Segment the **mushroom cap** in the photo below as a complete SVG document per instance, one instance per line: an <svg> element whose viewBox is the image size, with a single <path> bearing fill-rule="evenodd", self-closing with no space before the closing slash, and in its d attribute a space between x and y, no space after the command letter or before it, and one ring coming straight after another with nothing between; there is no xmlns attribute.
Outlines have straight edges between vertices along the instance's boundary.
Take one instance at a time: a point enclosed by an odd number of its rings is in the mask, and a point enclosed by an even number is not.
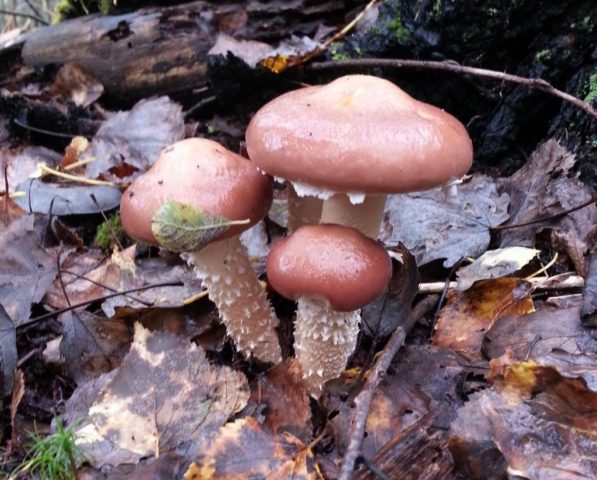
<svg viewBox="0 0 597 480"><path fill-rule="evenodd" d="M472 143L464 126L453 116L434 106L418 101L389 81L368 75L351 75L342 77L326 85L309 87L283 94L262 107L253 117L246 132L246 144L249 157L262 169L271 175L339 192L396 193L429 189L465 174L471 166L473 154Z"/></svg>
<svg viewBox="0 0 597 480"><path fill-rule="evenodd" d="M159 208L170 201L174 201L200 209L206 213L229 221L251 219L248 224L230 226L213 239L218 240L236 235L258 222L267 214L272 202L272 189L271 178L261 172L247 159L228 150L218 143L208 139L190 138L176 143L164 149L159 158L149 170L135 180L123 194L120 207L122 222L125 229L133 238L155 245L159 244L152 231L152 217Z"/></svg>
<svg viewBox="0 0 597 480"><path fill-rule="evenodd" d="M267 259L266 267L269 281L273 288L286 298L297 300L303 296L323 297L329 301L335 311L350 311L358 309L370 302L384 291L390 279L392 271L391 259L385 249L379 244L353 228L332 224L305 225L286 238L279 241L272 247Z"/></svg>

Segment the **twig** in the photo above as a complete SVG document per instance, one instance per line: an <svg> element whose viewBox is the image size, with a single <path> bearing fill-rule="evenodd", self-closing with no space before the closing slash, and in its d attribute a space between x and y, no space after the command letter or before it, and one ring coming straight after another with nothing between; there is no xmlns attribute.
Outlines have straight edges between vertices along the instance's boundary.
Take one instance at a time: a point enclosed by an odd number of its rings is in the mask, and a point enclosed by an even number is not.
<svg viewBox="0 0 597 480"><path fill-rule="evenodd" d="M534 290L554 290L574 288L582 288L584 285L584 281L583 277L576 275L572 275L566 277L561 280L553 280L552 277L544 278L535 278L525 279L532 284ZM429 283L423 283L419 284L419 293L440 293L446 287L446 282L431 282ZM456 289L458 286L458 282L454 281L448 283L448 289Z"/></svg>
<svg viewBox="0 0 597 480"><path fill-rule="evenodd" d="M355 399L355 411L350 432L348 446L343 461L338 480L351 480L356 459L359 457L367 419L371 404L377 387L382 380L391 362L403 344L407 334L416 322L420 318L432 309L438 299L438 295L432 295L425 298L414 307L406 318L404 323L396 329L372 369L362 390Z"/></svg>
<svg viewBox="0 0 597 480"><path fill-rule="evenodd" d="M439 61L396 59L369 58L338 61L317 62L310 65L311 70L320 70L338 68L381 67L423 69L437 70L471 75L499 80L523 85L540 90L551 95L562 99L574 105L596 119L597 112L591 105L576 97L554 87L546 81L540 78L528 78L492 70L461 65L454 61Z"/></svg>
<svg viewBox="0 0 597 480"><path fill-rule="evenodd" d="M68 174L51 168L42 162L38 163L38 167L42 174L47 174L52 175L68 180L85 184L97 186L109 186L114 187L117 185L113 182L91 179L85 177Z"/></svg>
<svg viewBox="0 0 597 480"><path fill-rule="evenodd" d="M69 134L57 132L52 131L36 127L31 126L15 118L13 119L13 123L22 128L39 133L47 135L54 136L60 138L67 138L71 139L79 136L75 134Z"/></svg>
<svg viewBox="0 0 597 480"><path fill-rule="evenodd" d="M45 25L49 25L49 22L33 14L24 13L18 12L2 9L0 9L0 14L8 15L18 17L28 18L33 20L41 24Z"/></svg>
<svg viewBox="0 0 597 480"><path fill-rule="evenodd" d="M171 286L182 286L183 282L178 281L174 282L167 282L130 289L122 292L117 292L81 302L67 307L32 318L16 326L17 329L22 329L47 319L77 308L89 305L98 301L106 300L115 297L150 289Z"/></svg>

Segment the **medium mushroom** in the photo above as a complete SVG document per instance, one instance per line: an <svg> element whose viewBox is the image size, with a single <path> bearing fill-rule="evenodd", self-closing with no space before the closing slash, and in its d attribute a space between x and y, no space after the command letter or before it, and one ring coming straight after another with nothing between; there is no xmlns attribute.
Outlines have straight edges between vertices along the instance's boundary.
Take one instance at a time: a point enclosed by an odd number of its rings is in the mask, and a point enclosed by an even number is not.
<svg viewBox="0 0 597 480"><path fill-rule="evenodd" d="M246 132L246 145L249 156L259 168L271 175L289 180L298 194L318 197L324 199L321 221L353 226L372 238L377 238L387 194L425 190L461 177L471 166L473 153L471 141L464 126L454 117L438 108L415 99L389 81L368 75L348 75L326 85L308 87L286 93L263 106L253 117Z"/></svg>
<svg viewBox="0 0 597 480"><path fill-rule="evenodd" d="M177 143L165 149L152 167L132 183L123 195L121 202L121 215L124 228L133 238L179 252L188 252L188 260L193 264L217 307L229 334L239 351L269 362L278 362L282 358L275 328L278 322L264 291L239 240L240 233L258 222L267 214L272 201L271 178L259 172L251 162L211 140L192 138Z"/></svg>
<svg viewBox="0 0 597 480"><path fill-rule="evenodd" d="M392 267L389 255L381 245L351 227L328 224L303 226L273 246L267 259L266 267L269 281L273 288L283 296L298 302L295 325L295 354L302 367L305 382L310 393L315 396L319 396L324 383L340 375L356 345L360 320L360 308L372 301L376 297L383 293L390 279Z"/></svg>

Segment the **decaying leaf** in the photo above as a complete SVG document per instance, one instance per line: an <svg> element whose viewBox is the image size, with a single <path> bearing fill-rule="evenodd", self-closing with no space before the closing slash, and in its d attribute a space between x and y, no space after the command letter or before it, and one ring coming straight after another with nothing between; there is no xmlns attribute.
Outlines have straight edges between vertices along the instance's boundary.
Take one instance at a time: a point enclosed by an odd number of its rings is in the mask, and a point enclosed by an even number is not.
<svg viewBox="0 0 597 480"><path fill-rule="evenodd" d="M8 395L12 392L17 365L18 356L17 356L16 333L15 327L13 322L8 315L1 303L0 305L0 399Z"/></svg>
<svg viewBox="0 0 597 480"><path fill-rule="evenodd" d="M42 162L49 166L53 166L58 164L60 160L60 155L53 151L43 147L26 147L19 153L14 150L5 150L0 149L0 192L4 192L5 188L5 168L7 168L7 173L9 188L12 194L17 190L17 185L21 184L34 174L38 168L38 164Z"/></svg>
<svg viewBox="0 0 597 480"><path fill-rule="evenodd" d="M90 105L98 99L103 94L103 85L88 71L79 65L71 63L66 63L59 68L50 91L53 95L59 95L65 99L71 100L76 105L86 107Z"/></svg>
<svg viewBox="0 0 597 480"><path fill-rule="evenodd" d="M554 368L540 366L530 362L507 364L493 363L489 377L496 388L479 393L460 410L457 420L452 424L452 434L475 444L481 444L488 441L495 443L507 461L509 473L527 478L543 480L559 478L595 478L597 474L597 437L595 433L597 425L597 393L588 389L583 380L564 377Z"/></svg>
<svg viewBox="0 0 597 480"><path fill-rule="evenodd" d="M108 177L115 182L131 181L130 176L125 179L110 174L110 169L126 165L143 172L153 165L163 148L184 138L184 122L181 106L173 102L167 96L153 99L139 101L130 111L117 113L102 125L92 141L91 149L85 154L96 158L87 166L87 175L92 179L100 176Z"/></svg>
<svg viewBox="0 0 597 480"><path fill-rule="evenodd" d="M539 254L539 250L530 248L513 246L489 251L486 252L478 258L471 264L457 270L458 284L457 290L464 291L471 287L475 281L507 276L519 270Z"/></svg>
<svg viewBox="0 0 597 480"><path fill-rule="evenodd" d="M571 173L576 160L575 155L568 151L554 140L549 140L538 147L525 164L509 178L503 181L505 189L510 195L512 203L512 224L520 224L571 209L584 203L592 197L590 189L577 178L578 173ZM546 227L552 228L554 243L568 254L574 263L579 273L584 275L588 268L588 259L592 245L597 241L597 207L593 204L580 210L571 213L548 224L527 226L505 231L502 236L501 246L517 245L533 247L536 233Z"/></svg>
<svg viewBox="0 0 597 480"><path fill-rule="evenodd" d="M201 451L199 458L192 463L184 476L184 480L200 480L204 479L223 480L243 480L257 478L276 480L307 480L320 478L316 472L311 449L298 439L289 433L276 435L260 426L259 422L252 417L248 417L223 426L209 446Z"/></svg>
<svg viewBox="0 0 597 480"><path fill-rule="evenodd" d="M521 360L526 358L530 355L541 355L547 353L555 348L574 354L579 353L588 346L583 344L593 345L593 350L597 347L597 343L590 340L590 334L584 331L580 323L580 313L578 307L570 308L547 308L528 314L521 313L505 315L496 320L488 330L483 341L483 353L490 358L495 358L504 354L507 350L511 352L514 358Z"/></svg>
<svg viewBox="0 0 597 480"><path fill-rule="evenodd" d="M588 327L597 327L597 251L592 253L583 291L583 302L581 312L581 319L584 325Z"/></svg>
<svg viewBox="0 0 597 480"><path fill-rule="evenodd" d="M154 213L151 223L152 232L159 244L164 247L177 252L186 252L198 250L226 231L230 226L249 223L250 220L231 221L225 218L210 214L196 207L171 200L164 204Z"/></svg>
<svg viewBox="0 0 597 480"><path fill-rule="evenodd" d="M57 274L56 255L55 250L43 248L37 240L37 235L34 229L34 218L32 214L15 220L5 229L0 237L0 289L0 302L4 307L16 326L17 326L29 319L32 304L40 301Z"/></svg>
<svg viewBox="0 0 597 480"><path fill-rule="evenodd" d="M389 196L386 206L386 217L393 232L385 243L393 247L401 240L415 257L418 265L422 265L437 259L445 259L444 266L449 267L456 263L461 257L477 257L486 251L490 239L489 228L500 224L508 218L509 199L507 195L497 193L495 182L487 176L474 176L471 181L459 186L457 199L449 203L441 188L415 193Z"/></svg>
<svg viewBox="0 0 597 480"><path fill-rule="evenodd" d="M429 399L417 385L404 383L399 377L387 375L376 390L367 419L365 436L361 448L362 453L366 458L370 458L395 436L415 423L429 412ZM339 412L332 419L336 441L341 453L348 444L355 408L354 402L346 394L350 392L355 383L356 377L344 373L342 378L328 382L322 401L327 412Z"/></svg>
<svg viewBox="0 0 597 480"><path fill-rule="evenodd" d="M391 334L396 328L399 323L410 310L411 305L418 291L419 275L415 259L401 243L396 251L402 256L402 263L394 262L394 271L386 292L371 303L365 306L361 312L363 333L380 340Z"/></svg>
<svg viewBox="0 0 597 480"><path fill-rule="evenodd" d="M449 291L446 297L446 303L439 314L433 339L434 344L479 357L484 334L499 317L511 313L517 313L522 314L534 311L533 303L530 294L531 290L529 283L517 278L502 278L498 279L479 281L471 288L464 292Z"/></svg>
<svg viewBox="0 0 597 480"><path fill-rule="evenodd" d="M292 359L273 366L264 377L256 379L252 386L248 410L263 410L263 424L275 434L290 433L307 442L312 435L311 412L307 390L302 381L302 373L300 365L296 359Z"/></svg>
<svg viewBox="0 0 597 480"><path fill-rule="evenodd" d="M85 417L89 421L78 430L80 437L78 441L85 450L92 464L98 467L105 464L136 463L144 456L157 456L174 449L183 442L193 442L204 450L209 437L233 415L244 407L249 397L248 387L244 375L227 367L216 367L209 364L203 350L184 338L164 332L151 333L136 323L134 341L129 352L119 367L100 390L95 391L96 396ZM80 412L80 408L72 398L65 409Z"/></svg>
<svg viewBox="0 0 597 480"><path fill-rule="evenodd" d="M106 186L49 183L34 178L25 181L17 186L18 190L25 194L15 199L16 203L27 212L60 215L90 214L114 209L118 207L120 203L121 191L116 187Z"/></svg>

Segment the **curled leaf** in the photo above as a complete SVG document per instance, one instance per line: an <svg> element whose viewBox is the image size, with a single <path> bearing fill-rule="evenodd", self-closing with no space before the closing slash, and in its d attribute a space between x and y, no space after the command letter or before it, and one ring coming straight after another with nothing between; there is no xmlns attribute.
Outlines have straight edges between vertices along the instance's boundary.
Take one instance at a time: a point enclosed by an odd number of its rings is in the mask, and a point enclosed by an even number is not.
<svg viewBox="0 0 597 480"><path fill-rule="evenodd" d="M152 232L160 245L171 250L180 252L199 250L226 231L230 226L250 223L249 219L235 221L207 213L200 208L174 201L169 201L160 207L152 217Z"/></svg>

